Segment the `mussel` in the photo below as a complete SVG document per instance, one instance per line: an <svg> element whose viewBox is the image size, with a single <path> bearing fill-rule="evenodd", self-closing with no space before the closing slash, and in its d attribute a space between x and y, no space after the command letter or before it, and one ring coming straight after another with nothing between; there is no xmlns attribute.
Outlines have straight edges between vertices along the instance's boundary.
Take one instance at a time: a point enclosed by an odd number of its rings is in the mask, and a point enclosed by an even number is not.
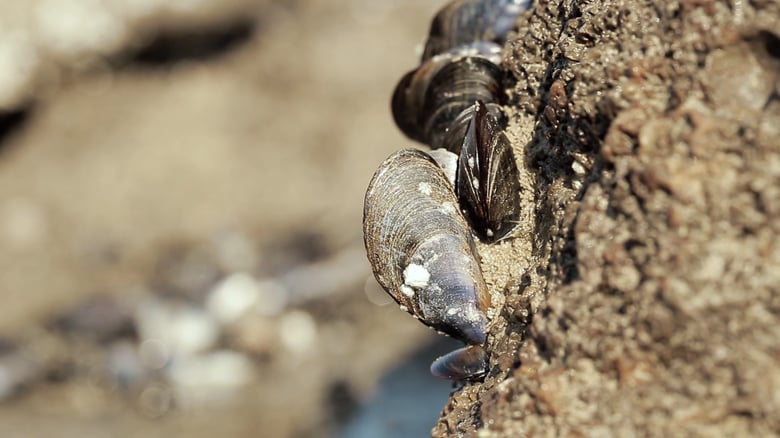
<svg viewBox="0 0 780 438"><path fill-rule="evenodd" d="M396 123L406 135L435 149L442 147L458 154L462 138L464 123L456 123L456 119L469 117L464 112L479 99L489 105L496 116L500 117L501 112L497 104L502 91L501 80L503 73L500 68L486 57L478 55L458 56L442 55L427 61L417 69L404 76L395 89L392 100L392 111Z"/></svg>
<svg viewBox="0 0 780 438"><path fill-rule="evenodd" d="M509 141L500 129L498 122L483 102L479 101L473 105L460 152L456 174L456 189L460 204L478 236L483 240L491 242L498 240L514 229L520 214L520 207L518 195L520 188L518 171Z"/></svg>
<svg viewBox="0 0 780 438"><path fill-rule="evenodd" d="M365 197L363 220L364 240L370 264L377 281L404 309L427 325L468 344L481 345L486 341L487 322L486 312L490 305L490 296L481 271L474 242L468 224L458 208L458 202L452 186L442 170L426 152L406 148L393 154L383 162L372 178Z"/></svg>
<svg viewBox="0 0 780 438"><path fill-rule="evenodd" d="M458 0L450 3L439 12L432 22L421 64L418 68L406 74L398 84L393 95L392 108L396 123L406 135L433 148L446 148L457 153L465 126L457 121L468 116L463 114L477 99L483 101L498 120L502 118L498 104L502 97L501 46L519 14L526 10L531 4L531 0Z"/></svg>
<svg viewBox="0 0 780 438"><path fill-rule="evenodd" d="M483 241L493 242L503 237L514 227L519 215L519 178L511 147L502 131L505 121L500 105L503 97L501 59L501 46L519 14L529 7L531 0L455 0L440 11L433 21L420 66L403 77L393 93L392 112L397 125L407 136L433 148L432 154L410 149L397 152L384 161L371 180L365 198L363 221L364 240L372 270L378 282L405 310L432 328L461 340L469 345L437 359L430 368L433 375L456 380L480 379L487 371L487 311L492 303L481 271L472 231Z"/></svg>
<svg viewBox="0 0 780 438"><path fill-rule="evenodd" d="M464 380L475 380L484 376L487 372L488 360L486 350L481 346L475 345L471 345L453 351L435 360L431 365L430 370L433 375L440 378L463 381Z"/></svg>
<svg viewBox="0 0 780 438"><path fill-rule="evenodd" d="M530 6L531 0L459 0L451 2L437 13L431 24L429 35L425 48L422 59L426 60L438 54L449 51L456 47L476 41L488 41L501 42L512 28L518 16Z"/></svg>

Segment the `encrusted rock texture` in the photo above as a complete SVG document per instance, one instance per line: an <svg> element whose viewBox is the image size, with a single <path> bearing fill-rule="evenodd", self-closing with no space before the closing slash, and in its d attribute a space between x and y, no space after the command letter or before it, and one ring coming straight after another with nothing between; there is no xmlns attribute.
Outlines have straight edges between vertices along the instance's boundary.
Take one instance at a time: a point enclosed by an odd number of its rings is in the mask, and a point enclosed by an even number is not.
<svg viewBox="0 0 780 438"><path fill-rule="evenodd" d="M507 297L494 320L490 338L491 370L487 380L456 389L433 431L433 436L766 436L780 433L780 123L780 3L776 1L647 0L551 1L540 2L523 17L505 52L511 124L509 130L522 171L527 222L503 257L499 248L483 255L486 278ZM510 252L525 249L522 258Z"/></svg>

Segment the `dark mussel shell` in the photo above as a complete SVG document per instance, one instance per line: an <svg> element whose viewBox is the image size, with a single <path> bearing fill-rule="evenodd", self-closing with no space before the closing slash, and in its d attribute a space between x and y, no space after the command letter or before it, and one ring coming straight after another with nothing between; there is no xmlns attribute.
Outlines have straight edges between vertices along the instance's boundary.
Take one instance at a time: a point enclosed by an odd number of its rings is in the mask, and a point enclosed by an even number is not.
<svg viewBox="0 0 780 438"><path fill-rule="evenodd" d="M502 42L513 26L518 16L530 6L531 0L461 0L451 2L437 13L431 24L429 35L422 58L423 62L439 54L447 52L459 46L476 41L485 41Z"/></svg>
<svg viewBox="0 0 780 438"><path fill-rule="evenodd" d="M434 148L444 147L453 152L459 152L443 144L444 139L459 115L470 107L477 101L492 103L497 102L503 91L501 81L503 73L497 66L484 58L478 57L467 57L447 64L432 80L426 92L425 103L421 112L424 123L423 131L428 145Z"/></svg>
<svg viewBox="0 0 780 438"><path fill-rule="evenodd" d="M498 122L484 103L478 101L473 106L460 152L456 178L456 184L459 201L474 230L482 240L490 242L498 240L503 237L516 226L520 215L519 194L520 189L519 174L511 147Z"/></svg>
<svg viewBox="0 0 780 438"><path fill-rule="evenodd" d="M411 84L421 84L420 79L414 80L418 76L419 68L406 73L396 86L391 101L391 108L393 117L396 124L407 137L424 144L421 126L418 120L419 116L419 109L422 105L422 93L413 89Z"/></svg>
<svg viewBox="0 0 780 438"><path fill-rule="evenodd" d="M455 154L460 154L470 121L473 117L474 110L476 107L473 102L459 113L443 133L432 133L431 142L437 146L437 149L445 149ZM500 126L504 126L506 122L506 118L499 104L489 103L484 105L490 114L499 122Z"/></svg>
<svg viewBox="0 0 780 438"><path fill-rule="evenodd" d="M407 136L435 148L444 147L457 153L461 140L445 143L445 138L453 136L447 133L466 124L455 125L455 121L462 112L470 107L478 100L491 104L497 103L503 94L501 80L504 74L498 66L483 56L451 57L437 57L425 63L418 69L405 75L396 88L392 100L392 111L396 123ZM501 113L496 107L495 112Z"/></svg>
<svg viewBox="0 0 780 438"><path fill-rule="evenodd" d="M485 350L482 346L474 345L470 345L453 351L435 360L430 367L431 373L436 377L452 380L462 381L477 380L485 376L488 370L488 358Z"/></svg>

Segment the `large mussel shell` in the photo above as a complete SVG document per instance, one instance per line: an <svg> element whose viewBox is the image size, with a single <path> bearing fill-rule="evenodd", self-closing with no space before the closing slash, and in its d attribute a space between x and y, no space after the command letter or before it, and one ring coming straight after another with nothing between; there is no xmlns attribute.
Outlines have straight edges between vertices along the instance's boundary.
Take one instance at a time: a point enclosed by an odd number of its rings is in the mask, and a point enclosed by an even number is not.
<svg viewBox="0 0 780 438"><path fill-rule="evenodd" d="M407 149L392 154L377 170L369 185L365 198L363 224L364 238L370 264L377 281L400 305L424 323L444 333L470 344L481 344L485 342L487 319L485 313L490 304L490 298L476 256L475 245L465 219L459 210L457 199L452 186L443 172L429 155L419 150Z"/></svg>
<svg viewBox="0 0 780 438"><path fill-rule="evenodd" d="M450 147L459 148L461 141L444 143L449 131L466 125L454 125L456 118L478 100L488 103L498 102L502 92L501 80L503 73L499 67L482 55L454 57L438 56L425 63L416 70L405 75L396 88L392 100L392 110L396 123L407 136L435 148L444 147L458 153Z"/></svg>
<svg viewBox="0 0 780 438"><path fill-rule="evenodd" d="M451 2L437 13L431 24L429 35L422 58L424 62L434 56L451 50L456 47L476 41L502 41L513 26L518 15L527 9L531 5L531 0L460 0Z"/></svg>
<svg viewBox="0 0 780 438"><path fill-rule="evenodd" d="M520 214L519 195L519 174L510 143L502 131L498 122L483 103L478 101L473 106L460 153L456 177L457 194L467 217L480 238L486 241L495 241L504 236L516 226Z"/></svg>
<svg viewBox="0 0 780 438"><path fill-rule="evenodd" d="M496 102L502 91L501 83L502 71L494 64L484 58L478 57L466 57L449 63L439 71L431 81L426 93L422 114L424 121L423 132L428 143L432 148L445 147L442 142L447 132L454 124L455 119L465 110L472 106L476 101L491 102Z"/></svg>

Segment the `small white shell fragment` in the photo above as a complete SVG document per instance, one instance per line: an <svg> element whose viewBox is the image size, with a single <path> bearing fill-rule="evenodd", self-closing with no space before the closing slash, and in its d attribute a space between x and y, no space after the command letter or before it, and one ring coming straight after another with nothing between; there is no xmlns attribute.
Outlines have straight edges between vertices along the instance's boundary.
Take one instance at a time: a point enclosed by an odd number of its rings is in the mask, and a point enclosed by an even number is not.
<svg viewBox="0 0 780 438"><path fill-rule="evenodd" d="M195 308L175 303L170 303L155 299L151 299L139 306L135 316L136 327L141 341L152 339L157 339L166 346L173 358L184 356L190 356L209 349L215 345L219 336L219 330L215 321L205 312Z"/></svg>
<svg viewBox="0 0 780 438"><path fill-rule="evenodd" d="M404 284L413 288L423 288L427 286L431 277L429 271L423 266L415 263L411 263L403 270Z"/></svg>
<svg viewBox="0 0 780 438"><path fill-rule="evenodd" d="M206 306L209 312L222 324L229 324L234 322L242 316L253 306L258 302L260 295L260 288L257 281L250 275L243 273L235 273L221 280L213 289L210 293L206 301Z"/></svg>
<svg viewBox="0 0 780 438"><path fill-rule="evenodd" d="M309 313L297 310L286 313L279 321L279 329L280 339L283 345L292 353L301 354L311 351L317 338L317 328L314 320Z"/></svg>
<svg viewBox="0 0 780 438"><path fill-rule="evenodd" d="M409 286L404 284L405 285L401 285L400 289L402 293L406 296L410 298L414 298L415 292L413 288Z"/></svg>

